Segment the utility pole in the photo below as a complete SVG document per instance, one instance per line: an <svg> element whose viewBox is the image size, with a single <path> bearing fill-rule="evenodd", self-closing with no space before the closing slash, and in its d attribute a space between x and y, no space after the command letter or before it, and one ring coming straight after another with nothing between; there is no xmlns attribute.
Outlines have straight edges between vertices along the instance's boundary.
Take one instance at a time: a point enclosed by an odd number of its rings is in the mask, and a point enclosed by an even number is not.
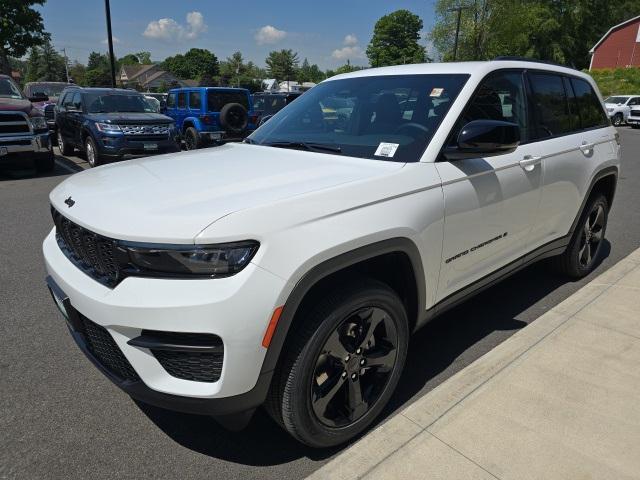
<svg viewBox="0 0 640 480"><path fill-rule="evenodd" d="M111 24L110 4L109 0L105 0L105 8L107 28L108 42L110 62L112 87L115 88L116 87L115 72L115 64L113 48L113 44Z"/></svg>
<svg viewBox="0 0 640 480"><path fill-rule="evenodd" d="M62 51L64 56L65 64L65 70L67 83L71 83L69 81L68 60L66 52L66 48L63 48Z"/></svg>
<svg viewBox="0 0 640 480"><path fill-rule="evenodd" d="M448 9L449 12L457 12L457 19L455 39L453 57L453 61L456 61L457 57L458 43L459 37L459 33L461 22L461 16L462 10L466 9L471 7L465 6L459 5L459 6Z"/></svg>

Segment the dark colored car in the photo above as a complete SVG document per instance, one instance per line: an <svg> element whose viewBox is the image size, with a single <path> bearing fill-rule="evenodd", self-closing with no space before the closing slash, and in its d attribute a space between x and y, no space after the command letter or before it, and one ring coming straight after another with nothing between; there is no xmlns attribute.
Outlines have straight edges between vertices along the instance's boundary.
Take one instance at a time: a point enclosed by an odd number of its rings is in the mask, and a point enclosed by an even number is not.
<svg viewBox="0 0 640 480"><path fill-rule="evenodd" d="M260 125L268 120L272 116L301 95L301 92L289 93L279 93L259 92L254 94L253 95L253 101L254 111L258 117L258 125Z"/></svg>
<svg viewBox="0 0 640 480"><path fill-rule="evenodd" d="M34 162L37 169L44 172L54 170L54 159L47 122L42 112L35 108L31 101L25 97L18 87L9 76L0 75L0 162L4 163L16 160L20 161L25 160ZM46 95L41 97L46 100Z"/></svg>
<svg viewBox="0 0 640 480"><path fill-rule="evenodd" d="M250 93L247 89L239 88L213 87L196 87L192 88L180 88L170 90L167 100L166 114L175 120L176 126L185 142L185 146L189 150L203 147L211 144L229 141L239 141L243 139L255 130L257 117L254 113Z"/></svg>
<svg viewBox="0 0 640 480"><path fill-rule="evenodd" d="M97 166L109 160L120 160L126 155L146 155L179 151L179 145L174 121L165 115L153 112L150 106L142 94L131 90L100 88L87 88L74 87L65 89L56 106L56 119L58 144L63 155L71 154L75 147L86 153L87 160L92 167Z"/></svg>
<svg viewBox="0 0 640 480"><path fill-rule="evenodd" d="M50 131L53 135L54 141L56 132L54 113L55 106L60 95L70 84L65 82L29 82L25 84L23 91L26 97L30 99L36 109L38 109L45 117Z"/></svg>

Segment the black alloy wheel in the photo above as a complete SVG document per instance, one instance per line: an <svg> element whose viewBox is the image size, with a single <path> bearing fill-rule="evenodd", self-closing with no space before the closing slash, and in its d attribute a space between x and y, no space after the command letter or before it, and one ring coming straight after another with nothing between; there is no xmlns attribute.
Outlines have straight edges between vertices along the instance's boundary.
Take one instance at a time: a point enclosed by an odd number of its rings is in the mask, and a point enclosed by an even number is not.
<svg viewBox="0 0 640 480"><path fill-rule="evenodd" d="M589 268L598 255L603 238L605 223L605 210L603 204L595 204L587 217L580 235L580 246L578 250L578 262L584 268Z"/></svg>
<svg viewBox="0 0 640 480"><path fill-rule="evenodd" d="M397 329L388 312L378 307L363 308L352 313L331 333L317 359L311 386L311 401L315 415L324 424L331 427L341 427L352 424L362 417L377 400L388 382L396 360L398 339Z"/></svg>
<svg viewBox="0 0 640 480"><path fill-rule="evenodd" d="M623 121L623 115L620 113L616 113L618 114L615 114L612 120L613 125L617 127L622 125Z"/></svg>

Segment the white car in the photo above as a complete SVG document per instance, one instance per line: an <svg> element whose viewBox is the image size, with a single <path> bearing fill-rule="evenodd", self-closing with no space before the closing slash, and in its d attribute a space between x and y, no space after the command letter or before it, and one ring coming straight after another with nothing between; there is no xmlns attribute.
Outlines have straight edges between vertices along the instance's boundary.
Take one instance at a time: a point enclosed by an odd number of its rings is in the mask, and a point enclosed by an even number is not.
<svg viewBox="0 0 640 480"><path fill-rule="evenodd" d="M558 270L575 279L587 275L598 264L617 180L620 154L619 137L607 118L592 78L576 70L526 61L483 62L409 65L364 70L330 78L287 106L241 144L117 163L75 174L56 187L49 196L55 226L43 242L48 284L76 342L97 368L133 398L169 409L211 415L239 427L262 403L281 426L306 445L324 447L344 443L368 427L391 397L404 367L410 336L435 316L532 263L551 256ZM350 105L340 118L321 106L334 101Z"/></svg>
<svg viewBox="0 0 640 480"><path fill-rule="evenodd" d="M607 112L614 126L621 126L624 122L626 124L632 107L635 106L640 106L640 96L628 95L615 95L606 98L604 101Z"/></svg>

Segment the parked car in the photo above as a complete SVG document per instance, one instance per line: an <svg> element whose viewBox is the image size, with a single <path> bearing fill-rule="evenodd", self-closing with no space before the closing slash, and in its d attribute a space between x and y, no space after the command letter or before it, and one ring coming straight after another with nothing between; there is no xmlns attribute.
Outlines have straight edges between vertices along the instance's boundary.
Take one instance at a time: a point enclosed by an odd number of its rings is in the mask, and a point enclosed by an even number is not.
<svg viewBox="0 0 640 480"><path fill-rule="evenodd" d="M54 169L54 159L47 122L42 112L33 105L23 94L11 78L6 75L0 75L0 162L24 161L33 162L38 171L48 172ZM42 94L37 99L46 100L46 95Z"/></svg>
<svg viewBox="0 0 640 480"><path fill-rule="evenodd" d="M640 106L640 96L628 95L616 95L608 97L604 101L607 112L614 126L620 126L627 121L632 106Z"/></svg>
<svg viewBox="0 0 640 480"><path fill-rule="evenodd" d="M252 95L253 105L253 109L258 121L258 125L261 125L268 120L272 116L301 95L303 94L299 92L285 93L257 92Z"/></svg>
<svg viewBox="0 0 640 480"><path fill-rule="evenodd" d="M247 89L239 88L213 87L184 87L170 90L167 100L166 114L175 120L176 126L181 134L187 150L192 150L216 143L241 140L251 133L256 127L256 116L253 111L250 93Z"/></svg>
<svg viewBox="0 0 640 480"><path fill-rule="evenodd" d="M35 108L42 112L46 119L52 137L53 143L55 143L56 133L56 127L54 115L55 106L62 91L71 84L64 82L29 82L25 84L24 91L25 96L31 100Z"/></svg>
<svg viewBox="0 0 640 480"><path fill-rule="evenodd" d="M243 142L176 158L170 155L72 176L61 183L50 193L54 227L43 243L49 286L80 348L115 384L140 401L174 410L218 416L238 427L263 403L275 421L302 443L325 448L351 440L371 424L387 404L403 371L411 335L434 317L536 261L550 257L555 269L571 279L581 278L593 271L605 253L607 218L614 197L620 160L619 135L608 119L594 81L585 72L533 61L498 61L395 66L348 73L327 79L278 113ZM342 125L325 121L322 105L338 104L346 116Z"/></svg>
<svg viewBox="0 0 640 480"><path fill-rule="evenodd" d="M174 121L165 115L156 113L146 100L142 94L129 90L102 88L87 88L73 87L65 89L56 106L56 118L58 145L63 155L70 155L76 147L85 153L89 164L93 167L100 165L109 160L120 160L126 155L148 155L160 153L175 152L179 150L178 135Z"/></svg>
<svg viewBox="0 0 640 480"><path fill-rule="evenodd" d="M144 97L148 104L151 110L152 111L156 113L161 113L162 108L160 100L159 100L153 96L152 96L145 94Z"/></svg>

